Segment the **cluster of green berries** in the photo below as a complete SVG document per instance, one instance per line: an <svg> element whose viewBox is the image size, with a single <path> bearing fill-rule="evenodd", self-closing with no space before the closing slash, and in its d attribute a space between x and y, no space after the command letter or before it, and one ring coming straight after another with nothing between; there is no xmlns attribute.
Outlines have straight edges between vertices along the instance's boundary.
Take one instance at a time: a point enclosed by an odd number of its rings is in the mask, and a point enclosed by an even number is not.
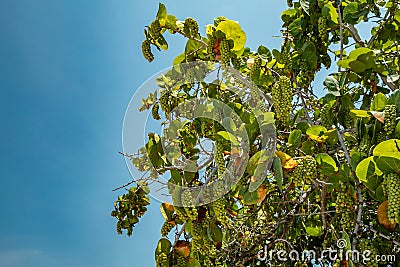
<svg viewBox="0 0 400 267"><path fill-rule="evenodd" d="M341 218L339 222L341 226L344 230L348 230L352 229L353 226L355 221L354 214L354 200L351 194L348 193L347 186L342 182L340 182L340 190L337 196L336 201L336 212Z"/></svg>
<svg viewBox="0 0 400 267"><path fill-rule="evenodd" d="M156 120L160 120L161 118L161 117L159 113L159 103L157 102L153 105L152 110L152 117Z"/></svg>
<svg viewBox="0 0 400 267"><path fill-rule="evenodd" d="M173 229L174 225L173 223L169 222L164 222L161 229L161 235L163 236L167 236L172 229Z"/></svg>
<svg viewBox="0 0 400 267"><path fill-rule="evenodd" d="M229 66L230 62L230 46L228 40L224 39L223 38L220 42L219 46L220 50L221 58L221 64L224 66Z"/></svg>
<svg viewBox="0 0 400 267"><path fill-rule="evenodd" d="M285 47L282 52L281 55L281 61L283 65L284 63L284 67L282 71L284 75L288 75L291 72L292 68L292 58L289 52L289 49L291 48L287 48Z"/></svg>
<svg viewBox="0 0 400 267"><path fill-rule="evenodd" d="M187 217L192 220L197 220L197 217L198 215L196 207L194 205L194 199L192 195L190 190L186 190L182 192L181 198L181 202L184 207Z"/></svg>
<svg viewBox="0 0 400 267"><path fill-rule="evenodd" d="M271 92L274 103L275 111L278 119L282 119L287 118L288 114L289 115L293 108L292 104L293 98L293 94L291 84L291 82L289 78L285 76L280 76L278 82L274 84L274 85Z"/></svg>
<svg viewBox="0 0 400 267"><path fill-rule="evenodd" d="M157 255L156 256L156 267L165 267L169 266L169 261L168 256L165 252L161 253Z"/></svg>
<svg viewBox="0 0 400 267"><path fill-rule="evenodd" d="M400 224L400 179L399 175L398 175L394 173L389 173L391 174L386 174L384 179L385 181L386 192L388 196L388 213L389 221L392 223L396 223Z"/></svg>
<svg viewBox="0 0 400 267"><path fill-rule="evenodd" d="M320 112L321 124L324 127L328 129L330 129L331 128L333 123L332 114L330 108L328 104L325 104L322 108Z"/></svg>
<svg viewBox="0 0 400 267"><path fill-rule="evenodd" d="M150 44L151 46L151 44L149 40L144 40L142 43L142 53L145 58L147 61L152 62L154 60L154 56L151 50Z"/></svg>
<svg viewBox="0 0 400 267"><path fill-rule="evenodd" d="M185 257L182 256L178 254L175 254L176 264L175 266L178 267L185 267L186 265L186 261Z"/></svg>
<svg viewBox="0 0 400 267"><path fill-rule="evenodd" d="M158 20L156 20L152 22L149 28L149 33L152 38L156 39L161 35L161 31L162 29L160 24Z"/></svg>
<svg viewBox="0 0 400 267"><path fill-rule="evenodd" d="M308 155L298 160L297 161L297 165L294 169L291 174L292 180L295 184L295 185L300 186L304 184L311 184L311 183L317 176L318 175L317 170L317 165L316 161L313 157Z"/></svg>
<svg viewBox="0 0 400 267"><path fill-rule="evenodd" d="M216 146L215 154L214 155L214 159L216 163L218 170L218 177L222 178L224 174L226 169L225 164L223 147L222 143L221 143L217 141L215 146Z"/></svg>
<svg viewBox="0 0 400 267"><path fill-rule="evenodd" d="M323 42L327 41L328 39L328 33L327 18L323 16L321 16L318 20L318 30L319 36Z"/></svg>
<svg viewBox="0 0 400 267"><path fill-rule="evenodd" d="M227 225L228 219L225 208L225 202L224 198L219 198L219 199L213 202L212 205L214 213L218 221L222 223L223 225Z"/></svg>
<svg viewBox="0 0 400 267"><path fill-rule="evenodd" d="M185 26L187 26L190 31L192 36L194 36L198 35L199 27L197 21L192 18L186 18L184 24L185 22Z"/></svg>
<svg viewBox="0 0 400 267"><path fill-rule="evenodd" d="M365 265L363 266L368 267L378 267L379 265L378 261L376 261L379 251L375 248L370 240L364 238L360 240L359 244L360 254L363 255L365 254L365 251L369 251L371 253L369 254L368 255L368 260L367 258L363 258L361 259L364 263Z"/></svg>
<svg viewBox="0 0 400 267"><path fill-rule="evenodd" d="M396 125L396 106L394 105L386 105L384 109L384 129L388 136L394 132Z"/></svg>

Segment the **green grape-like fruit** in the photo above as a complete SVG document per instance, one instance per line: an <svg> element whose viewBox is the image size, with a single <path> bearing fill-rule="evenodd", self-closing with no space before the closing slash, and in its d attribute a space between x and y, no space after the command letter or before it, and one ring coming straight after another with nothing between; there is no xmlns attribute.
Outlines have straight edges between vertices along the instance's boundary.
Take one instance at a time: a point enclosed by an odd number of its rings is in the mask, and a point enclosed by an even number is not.
<svg viewBox="0 0 400 267"><path fill-rule="evenodd" d="M318 30L319 36L323 42L327 41L328 38L328 34L327 29L328 31L327 22L327 18L322 16L318 20Z"/></svg>
<svg viewBox="0 0 400 267"><path fill-rule="evenodd" d="M329 129L331 128L333 123L332 116L330 109L330 106L327 104L325 104L322 108L320 112L321 121L321 125L326 128Z"/></svg>
<svg viewBox="0 0 400 267"><path fill-rule="evenodd" d="M164 222L161 229L161 235L163 236L167 236L172 229L173 229L174 226L175 225L169 222Z"/></svg>
<svg viewBox="0 0 400 267"><path fill-rule="evenodd" d="M168 255L165 253L163 252L159 254L156 257L156 266L159 267L167 267L168 265Z"/></svg>
<svg viewBox="0 0 400 267"><path fill-rule="evenodd" d="M364 135L366 136L363 136L359 145L357 149L360 152L367 154L369 154L370 146L371 148L371 143L369 139L368 135Z"/></svg>
<svg viewBox="0 0 400 267"><path fill-rule="evenodd" d="M292 104L293 98L293 94L291 84L291 82L289 78L285 76L280 76L278 81L273 87L271 92L272 94L272 98L274 102L275 111L278 119L282 119L287 118L288 114L289 115L293 108Z"/></svg>
<svg viewBox="0 0 400 267"><path fill-rule="evenodd" d="M163 111L167 114L169 114L170 113L172 109L171 110L170 99L170 93L168 92L166 92L162 94L159 100L160 100L160 104Z"/></svg>
<svg viewBox="0 0 400 267"><path fill-rule="evenodd" d="M161 118L161 116L159 114L159 103L157 102L153 105L152 110L152 117L156 120L160 120Z"/></svg>
<svg viewBox="0 0 400 267"><path fill-rule="evenodd" d="M215 36L213 35L209 35L208 37L208 41L207 52L208 56L212 59L214 59L216 55L215 54L214 47L216 43L217 40Z"/></svg>
<svg viewBox="0 0 400 267"><path fill-rule="evenodd" d="M221 64L224 66L229 66L230 60L230 48L228 40L224 39L223 38L220 42L220 48L221 60Z"/></svg>
<svg viewBox="0 0 400 267"><path fill-rule="evenodd" d="M385 180L386 188L388 196L388 213L389 221L392 223L396 223L400 224L400 176L394 173L389 173L391 174L386 174Z"/></svg>
<svg viewBox="0 0 400 267"><path fill-rule="evenodd" d="M181 198L181 202L184 207L186 213L189 219L193 220L197 220L198 213L196 208L194 206L194 200L192 195L190 191L188 190L186 190L182 193Z"/></svg>
<svg viewBox="0 0 400 267"><path fill-rule="evenodd" d="M396 106L394 105L386 105L384 109L384 129L388 135L392 134L394 132L396 125Z"/></svg>
<svg viewBox="0 0 400 267"><path fill-rule="evenodd" d="M189 218L188 217L184 209L184 208L179 207L175 207L175 212L179 219L183 220L181 221L185 221Z"/></svg>
<svg viewBox="0 0 400 267"><path fill-rule="evenodd" d="M226 169L225 164L223 148L223 144L217 141L216 144L216 150L214 156L215 161L218 168L218 177L223 177L223 173L224 175Z"/></svg>
<svg viewBox="0 0 400 267"><path fill-rule="evenodd" d="M378 144L384 141L386 141L387 135L385 133L381 132L380 132L376 134L376 144Z"/></svg>
<svg viewBox="0 0 400 267"><path fill-rule="evenodd" d="M202 224L200 222L192 221L192 235L194 239L202 239L202 235L203 231Z"/></svg>
<svg viewBox="0 0 400 267"><path fill-rule="evenodd" d="M149 28L149 32L150 36L154 38L155 39L157 39L161 34L161 29L162 31L160 23L158 20L156 20L152 22Z"/></svg>
<svg viewBox="0 0 400 267"><path fill-rule="evenodd" d="M207 256L209 256L211 258L215 258L217 255L216 247L215 246L212 240L211 240L207 238L204 241L204 245L207 250Z"/></svg>
<svg viewBox="0 0 400 267"><path fill-rule="evenodd" d="M288 75L291 72L292 68L292 58L289 52L289 49L291 48L285 47L281 54L281 61L283 65L284 63L283 73L284 75Z"/></svg>
<svg viewBox="0 0 400 267"><path fill-rule="evenodd" d="M346 185L342 182L340 182L340 190L337 196L336 201L336 212L340 219L339 223L342 228L347 231L347 230L351 230L354 225L355 221L354 212L354 200L351 194L348 193L348 189Z"/></svg>
<svg viewBox="0 0 400 267"><path fill-rule="evenodd" d="M254 59L254 63L251 69L252 73L253 72L260 69L261 67L262 61L259 55L257 55Z"/></svg>
<svg viewBox="0 0 400 267"><path fill-rule="evenodd" d="M192 18L186 18L185 21L185 25L190 29L192 36L196 36L198 34L199 28L197 21Z"/></svg>
<svg viewBox="0 0 400 267"><path fill-rule="evenodd" d="M301 186L304 184L311 184L312 181L316 178L317 178L318 173L317 172L317 164L315 159L311 156L306 156L296 161L297 162L298 166L296 166L291 174L292 180L297 186Z"/></svg>
<svg viewBox="0 0 400 267"><path fill-rule="evenodd" d="M175 255L177 263L176 261L176 267L185 267L186 265L186 260L183 256L176 254Z"/></svg>
<svg viewBox="0 0 400 267"><path fill-rule="evenodd" d="M220 198L212 203L212 206L216 217L218 221L222 223L223 225L227 225L228 218L226 213L225 206L225 202L223 198Z"/></svg>
<svg viewBox="0 0 400 267"><path fill-rule="evenodd" d="M359 245L358 245L360 250L361 260L364 264L363 266L368 267L378 267L379 265L380 264L376 261L379 251L375 248L370 240L364 238L360 240ZM364 258L364 255L366 251L367 251L371 252L369 253L368 258Z"/></svg>
<svg viewBox="0 0 400 267"><path fill-rule="evenodd" d="M145 39L142 43L142 53L145 58L148 62L152 62L154 59L154 55L152 53L150 45L150 41L146 40Z"/></svg>

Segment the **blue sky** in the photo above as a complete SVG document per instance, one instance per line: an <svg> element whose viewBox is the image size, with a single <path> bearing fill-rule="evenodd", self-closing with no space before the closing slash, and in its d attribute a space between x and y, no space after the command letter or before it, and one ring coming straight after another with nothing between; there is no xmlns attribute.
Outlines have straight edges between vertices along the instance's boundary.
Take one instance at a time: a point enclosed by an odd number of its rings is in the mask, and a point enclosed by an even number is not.
<svg viewBox="0 0 400 267"><path fill-rule="evenodd" d="M150 65L141 56L140 44L143 38L143 27L153 19L157 11L158 1L60 0L0 0L0 116L2 124L0 134L0 168L1 174L0 197L0 267L57 267L72 266L76 267L153 266L153 252L157 241L162 220L159 210L159 203L153 201L150 211L136 228L133 237L118 236L115 231L115 220L109 215L117 194L110 190L131 179L124 161L117 152L122 150L121 137L124 112L135 90L152 75L170 65L174 57L183 50L182 38L170 38L170 50L162 54L156 53L156 60ZM271 48L279 46L281 39L272 37L280 33L280 13L285 7L286 1L213 1L207 0L192 2L180 0L164 1L169 12L182 19L190 16L198 19L200 25L212 23L213 18L223 15L240 22L248 37L247 45L254 49L263 44Z"/></svg>

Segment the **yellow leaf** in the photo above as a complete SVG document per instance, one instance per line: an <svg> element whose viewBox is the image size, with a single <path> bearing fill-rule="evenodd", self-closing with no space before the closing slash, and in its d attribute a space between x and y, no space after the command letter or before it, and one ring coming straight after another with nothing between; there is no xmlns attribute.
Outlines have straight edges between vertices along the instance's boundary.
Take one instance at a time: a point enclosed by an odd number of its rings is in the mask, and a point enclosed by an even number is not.
<svg viewBox="0 0 400 267"><path fill-rule="evenodd" d="M284 171L290 171L298 165L297 163L292 157L285 153L280 151L276 151L275 154L275 155L281 159L281 161L282 167Z"/></svg>

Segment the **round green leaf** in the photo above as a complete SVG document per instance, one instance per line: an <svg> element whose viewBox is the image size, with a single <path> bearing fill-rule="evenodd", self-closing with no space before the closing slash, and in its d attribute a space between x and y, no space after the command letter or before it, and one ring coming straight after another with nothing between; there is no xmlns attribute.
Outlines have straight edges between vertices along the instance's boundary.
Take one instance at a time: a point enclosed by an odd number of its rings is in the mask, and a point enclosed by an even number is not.
<svg viewBox="0 0 400 267"><path fill-rule="evenodd" d="M379 156L385 154L383 153L392 152L400 152L400 140L398 139L391 139L380 143L374 148L373 153L374 156Z"/></svg>
<svg viewBox="0 0 400 267"><path fill-rule="evenodd" d="M157 246L156 251L155 250L156 255L163 253L164 253L168 254L170 251L172 246L171 242L167 239L165 238L161 238L158 242Z"/></svg>
<svg viewBox="0 0 400 267"><path fill-rule="evenodd" d="M318 165L319 169L322 174L326 174L328 175L338 171L338 169L336 165L336 163L332 157L325 153L320 153L315 158Z"/></svg>
<svg viewBox="0 0 400 267"><path fill-rule="evenodd" d="M230 20L227 20L220 22L216 30L220 30L224 33L227 40L233 40L234 44L234 47L232 48L232 52L236 53L243 52L244 46L246 42L246 35L244 31L242 29L238 22Z"/></svg>
<svg viewBox="0 0 400 267"><path fill-rule="evenodd" d="M376 175L376 174L380 175L382 174L380 170L376 167L376 164L373 157L372 156L365 159L358 164L356 170L356 174L357 176L362 182L367 183L369 179Z"/></svg>
<svg viewBox="0 0 400 267"><path fill-rule="evenodd" d="M383 172L385 173L389 173L396 172L396 173L400 172L400 152L385 152L387 153L382 153L380 156L375 159L377 167Z"/></svg>

